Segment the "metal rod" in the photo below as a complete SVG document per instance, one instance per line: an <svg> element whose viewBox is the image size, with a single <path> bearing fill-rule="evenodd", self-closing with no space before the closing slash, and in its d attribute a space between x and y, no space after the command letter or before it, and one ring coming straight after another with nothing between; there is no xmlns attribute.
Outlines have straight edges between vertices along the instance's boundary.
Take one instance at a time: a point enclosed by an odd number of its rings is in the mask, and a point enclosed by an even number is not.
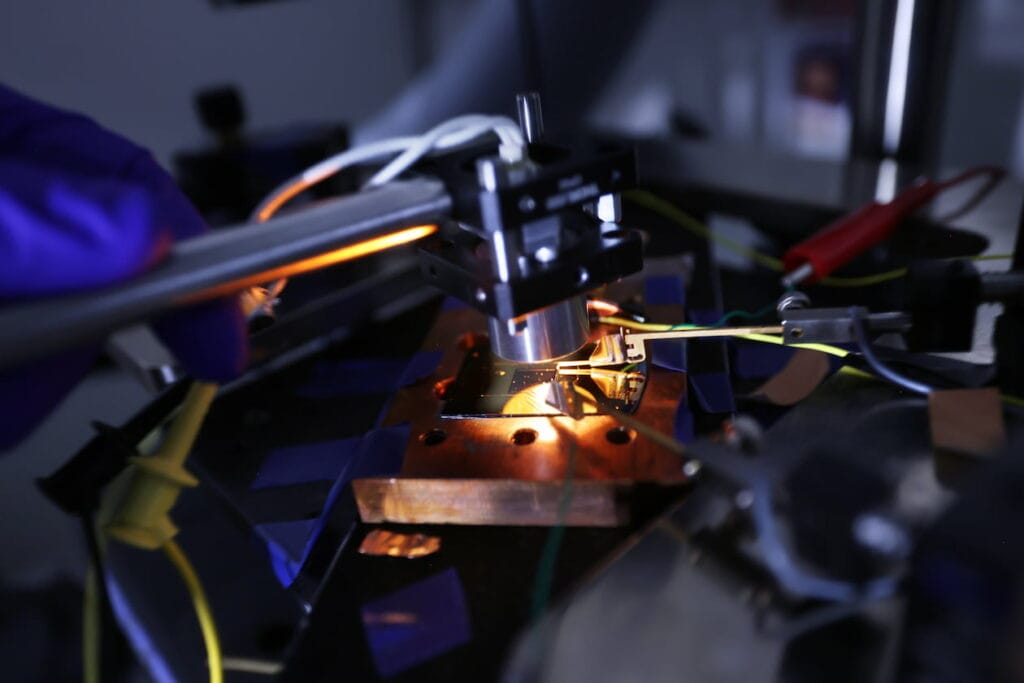
<svg viewBox="0 0 1024 683"><path fill-rule="evenodd" d="M442 184L431 179L389 184L266 221L225 229L176 244L162 264L135 280L94 291L47 298L0 308L0 369L96 340L115 330L183 305L230 292L235 282L241 290L246 279L416 224L435 223L446 216L452 203Z"/></svg>
<svg viewBox="0 0 1024 683"><path fill-rule="evenodd" d="M529 143L539 142L544 133L543 119L539 94L535 92L516 94L517 111L520 127L524 136Z"/></svg>
<svg viewBox="0 0 1024 683"><path fill-rule="evenodd" d="M768 326L751 326L670 330L653 332L626 333L625 338L627 342L632 341L695 338L724 337L732 337L751 334L780 334L784 331L781 325L770 325Z"/></svg>

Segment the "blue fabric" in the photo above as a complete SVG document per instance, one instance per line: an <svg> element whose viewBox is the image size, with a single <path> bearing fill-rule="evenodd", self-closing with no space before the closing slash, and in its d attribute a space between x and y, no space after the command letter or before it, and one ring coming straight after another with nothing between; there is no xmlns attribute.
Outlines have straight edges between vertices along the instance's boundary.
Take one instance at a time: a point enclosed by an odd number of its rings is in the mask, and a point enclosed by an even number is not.
<svg viewBox="0 0 1024 683"><path fill-rule="evenodd" d="M651 351L651 362L660 367L679 372L687 372L687 345L685 340L661 340L659 341L648 341L647 343Z"/></svg>
<svg viewBox="0 0 1024 683"><path fill-rule="evenodd" d="M789 361L797 349L787 347L760 343L741 343L733 343L734 352L731 366L735 375L744 379L757 379L775 376Z"/></svg>
<svg viewBox="0 0 1024 683"><path fill-rule="evenodd" d="M407 363L408 359L378 359L371 358L320 363L313 370L311 379L296 389L295 395L312 398L327 398L337 396L386 393L395 389Z"/></svg>
<svg viewBox="0 0 1024 683"><path fill-rule="evenodd" d="M415 354L404 368L399 380L398 387L403 387L411 385L434 373L444 353L440 351L422 351Z"/></svg>
<svg viewBox="0 0 1024 683"><path fill-rule="evenodd" d="M364 437L360 436L346 439L318 442L274 449L267 455L251 485L251 489L255 490L320 481L332 481L341 476L354 459L358 457L360 445Z"/></svg>
<svg viewBox="0 0 1024 683"><path fill-rule="evenodd" d="M77 114L57 110L0 86L0 264L0 304L111 285L137 275L159 262L173 240L195 236L207 229L202 219L148 152ZM220 381L232 379L245 367L246 337L244 318L234 299L213 302L175 312L153 326L190 373L201 379ZM5 416L0 433L0 450L10 446L30 431L90 367L98 348L93 345L55 360L52 367L45 362L0 373L0 408Z"/></svg>
<svg viewBox="0 0 1024 683"><path fill-rule="evenodd" d="M678 405L674 419L674 430L675 438L682 443L687 444L694 442L696 438L695 424L693 414L685 400L681 400Z"/></svg>
<svg viewBox="0 0 1024 683"><path fill-rule="evenodd" d="M717 309L692 309L688 311L688 321L693 324L700 325L713 325L719 322L723 316L723 312Z"/></svg>
<svg viewBox="0 0 1024 683"><path fill-rule="evenodd" d="M253 488L264 488L333 478L334 482L318 518L309 520L299 520L265 523L258 526L256 531L265 539L273 570L284 586L289 586L294 581L313 546L342 497L351 495L349 483L357 478L397 475L401 469L410 430L408 423L373 430L359 437L280 449L271 453L254 482ZM298 473L288 473L289 464L294 466ZM350 522L354 522L356 513L353 506ZM332 477L330 471L337 471Z"/></svg>
<svg viewBox="0 0 1024 683"><path fill-rule="evenodd" d="M450 568L440 573L417 582L384 597L365 604L362 609L362 619L372 657L378 673L387 679L471 641L472 635L465 595L456 570Z"/></svg>
<svg viewBox="0 0 1024 683"><path fill-rule="evenodd" d="M450 296L444 298L442 305L442 311L448 311L465 309L469 306L460 300Z"/></svg>
<svg viewBox="0 0 1024 683"><path fill-rule="evenodd" d="M652 276L645 279L645 304L650 305L685 305L685 289L682 278L678 276ZM680 372L685 372L687 368L687 348L685 340L662 340L647 342L650 353L651 362L659 367Z"/></svg>
<svg viewBox="0 0 1024 683"><path fill-rule="evenodd" d="M735 403L729 375L724 372L714 372L712 373L690 373L688 377L690 389L690 396L694 397L693 404L705 413L729 413L735 411Z"/></svg>
<svg viewBox="0 0 1024 683"><path fill-rule="evenodd" d="M410 385L434 372L443 354L439 352L419 352L410 359L406 358L395 359L389 358L350 359L341 361L320 363L313 370L311 379L295 390L295 395L312 398L326 398L349 395L392 393L399 388Z"/></svg>
<svg viewBox="0 0 1024 683"><path fill-rule="evenodd" d="M289 586L296 578L315 538L313 533L318 523L317 519L285 521L256 525L255 530L266 541L273 571L282 585Z"/></svg>
<svg viewBox="0 0 1024 683"><path fill-rule="evenodd" d="M653 276L646 278L645 285L644 300L646 305L669 305L674 304L685 305L685 287L681 277L673 275L667 276Z"/></svg>

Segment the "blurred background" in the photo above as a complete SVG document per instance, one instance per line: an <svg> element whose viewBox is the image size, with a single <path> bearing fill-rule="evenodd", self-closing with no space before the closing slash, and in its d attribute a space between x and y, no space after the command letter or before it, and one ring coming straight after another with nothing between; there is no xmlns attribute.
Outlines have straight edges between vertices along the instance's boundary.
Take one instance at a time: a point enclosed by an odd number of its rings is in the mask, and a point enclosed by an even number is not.
<svg viewBox="0 0 1024 683"><path fill-rule="evenodd" d="M176 153L202 144L210 138L195 111L194 100L199 91L230 84L244 97L247 128L260 131L328 121L357 125L367 120L450 47L483 4L472 0L160 0L142 5L124 0L104 0L86 5L62 0L44 0L9 9L0 29L0 78L10 86L54 104L79 110L148 147L169 167ZM619 63L603 81L587 120L603 127L652 135L691 135L806 156L843 159L850 153L852 80L856 77L855 26L862 5L856 0L723 0L711 3L692 0L636 3L640 22ZM1024 26L1024 6L1013 0L972 0L958 4L944 98L945 118L939 151L943 165L963 166L982 161L1005 164L1020 176L1024 171L1024 46L1018 38ZM541 61L557 56L561 44L541 45ZM508 26L508 40L517 41L515 25Z"/></svg>
<svg viewBox="0 0 1024 683"><path fill-rule="evenodd" d="M632 3L493 0L101 0L38 0L6 6L0 26L0 82L44 101L82 113L149 148L176 177L213 225L237 221L275 181L345 145L391 134L416 132L456 112L484 109L512 113L512 93L526 85L541 90L551 127L588 129L656 140L689 140L710 143L721 157L769 156L834 162L891 155L940 168L997 163L1024 179L1024 3L1014 0L873 3L848 0L659 0ZM4 637L15 630L57 633L53 605L32 595L51 595L54 585L73 597L86 561L77 526L43 499L32 482L55 468L90 436L90 420L122 421L150 396L134 379L108 365L91 375L34 436L0 461L0 600L0 654L28 661L33 653L4 651L26 641ZM920 77L904 96L922 103L903 120L905 149L886 151L884 125L856 113L885 103L867 102L857 80L878 76L858 47L875 40L899 47L900 11L915 16L931 5L938 30L913 34L930 49L910 58L910 71ZM480 60L507 52L514 55L503 82L445 82L439 64ZM895 22L871 17L878 4L898 13ZM482 41L483 27L498 27L498 43ZM581 34L567 42L567 29L576 26ZM76 619L77 605L70 599L69 618ZM919 98L913 87L928 87Z"/></svg>

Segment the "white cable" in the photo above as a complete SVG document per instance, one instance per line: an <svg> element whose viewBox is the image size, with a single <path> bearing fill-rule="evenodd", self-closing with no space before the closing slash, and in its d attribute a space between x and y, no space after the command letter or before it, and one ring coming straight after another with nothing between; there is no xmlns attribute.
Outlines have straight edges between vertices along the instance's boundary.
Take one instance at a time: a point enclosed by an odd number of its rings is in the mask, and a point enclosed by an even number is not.
<svg viewBox="0 0 1024 683"><path fill-rule="evenodd" d="M379 186L391 181L432 151L456 147L492 131L499 137L503 155L506 148L521 150L525 144L518 126L508 117L471 114L449 119L422 135L393 138L366 144L334 155L319 162L281 184L265 197L252 212L250 220L260 222L267 209L280 201L282 196L299 186L305 189L320 182L350 166L366 162L383 160L392 155L398 154L368 181L365 187ZM282 278L264 287L254 286L247 291L252 300L252 315L272 308L277 297L285 287L287 280Z"/></svg>
<svg viewBox="0 0 1024 683"><path fill-rule="evenodd" d="M327 158L308 168L282 183L267 195L257 206L252 213L251 220L257 221L266 208L277 200L279 196L297 184L308 186L318 183L352 165L382 159L406 149L418 140L419 136L410 136L379 141L348 150Z"/></svg>
<svg viewBox="0 0 1024 683"><path fill-rule="evenodd" d="M425 155L436 149L443 149L456 146L491 131L495 132L503 145L515 145L522 146L522 136L515 124L505 117L495 117L475 115L468 115L455 118L438 125L423 135L413 144L378 172L368 181L367 186L378 186L391 181L414 164Z"/></svg>
<svg viewBox="0 0 1024 683"><path fill-rule="evenodd" d="M260 215L285 192L297 184L308 186L318 183L350 166L366 162L380 160L394 154L399 155L370 179L367 186L376 186L394 179L430 151L456 147L491 131L495 132L504 146L520 146L524 145L521 133L515 123L507 117L474 114L457 117L437 126L423 135L393 138L371 143L342 152L319 162L281 184L263 199L252 213L252 220L259 220Z"/></svg>

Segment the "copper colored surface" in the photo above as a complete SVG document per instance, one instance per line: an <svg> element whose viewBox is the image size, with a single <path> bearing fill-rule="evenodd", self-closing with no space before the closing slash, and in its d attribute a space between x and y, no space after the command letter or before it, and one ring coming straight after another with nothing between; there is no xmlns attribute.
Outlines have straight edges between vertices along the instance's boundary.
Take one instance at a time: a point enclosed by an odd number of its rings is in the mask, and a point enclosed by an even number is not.
<svg viewBox="0 0 1024 683"><path fill-rule="evenodd" d="M556 481L547 482L500 479L449 479L380 478L355 480L353 486L362 521L369 523L390 522L394 523L526 526L551 526L562 523L568 526L605 527L619 526L629 521L624 502L630 484L626 482L598 481L580 481L573 484L572 495L564 517L560 520L560 505L563 495L564 483Z"/></svg>
<svg viewBox="0 0 1024 683"><path fill-rule="evenodd" d="M443 351L443 357L433 375L399 391L384 424L392 425L408 421L413 426L402 470L401 477L510 479L552 481L565 478L570 438L576 440L578 447L574 477L584 480L607 480L683 482L679 456L643 437L631 434L629 440L622 440L618 422L610 416L592 415L577 421L562 416L477 419L441 419L438 383L457 374L464 352L458 348L467 333L480 333L487 325L482 315L468 308L441 312L423 345L425 351ZM632 417L661 432L672 435L677 407L686 390L686 374L651 367L641 404ZM607 326L595 325L591 335L594 339L611 331Z"/></svg>
<svg viewBox="0 0 1024 683"><path fill-rule="evenodd" d="M439 537L420 534L405 534L379 529L374 529L367 534L359 548L359 553L364 555L398 557L412 559L426 556L437 552L441 546L441 541Z"/></svg>

